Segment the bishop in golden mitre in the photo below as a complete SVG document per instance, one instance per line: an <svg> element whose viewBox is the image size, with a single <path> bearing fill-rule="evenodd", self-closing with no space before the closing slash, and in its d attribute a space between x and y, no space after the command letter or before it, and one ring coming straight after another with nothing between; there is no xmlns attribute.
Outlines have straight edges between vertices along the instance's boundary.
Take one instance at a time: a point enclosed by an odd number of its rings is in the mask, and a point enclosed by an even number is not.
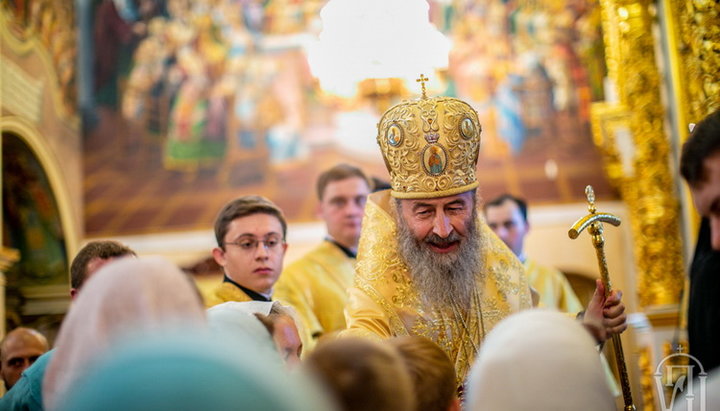
<svg viewBox="0 0 720 411"><path fill-rule="evenodd" d="M377 140L391 178L391 189L371 194L366 205L359 246L354 285L350 288L346 312L347 329L343 334L372 336L383 338L401 335L422 335L437 343L455 364L459 384L463 381L486 334L500 321L514 312L531 308L531 292L522 264L500 239L489 229L478 209L476 168L479 152L481 128L476 111L462 100L445 97L425 97L424 87L421 99L403 102L387 110L379 122ZM606 298L600 284L583 320L595 330L597 339L604 340L609 333L622 331L626 327L620 295L614 292Z"/></svg>

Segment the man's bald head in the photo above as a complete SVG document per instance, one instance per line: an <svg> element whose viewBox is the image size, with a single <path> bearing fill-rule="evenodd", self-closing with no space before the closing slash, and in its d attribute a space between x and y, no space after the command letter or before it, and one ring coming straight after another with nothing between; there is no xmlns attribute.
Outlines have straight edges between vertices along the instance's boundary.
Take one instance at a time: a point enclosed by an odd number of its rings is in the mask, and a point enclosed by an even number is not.
<svg viewBox="0 0 720 411"><path fill-rule="evenodd" d="M34 329L19 327L7 334L0 344L0 374L8 390L20 379L22 372L35 362L38 357L48 351L49 348L47 340L43 335Z"/></svg>

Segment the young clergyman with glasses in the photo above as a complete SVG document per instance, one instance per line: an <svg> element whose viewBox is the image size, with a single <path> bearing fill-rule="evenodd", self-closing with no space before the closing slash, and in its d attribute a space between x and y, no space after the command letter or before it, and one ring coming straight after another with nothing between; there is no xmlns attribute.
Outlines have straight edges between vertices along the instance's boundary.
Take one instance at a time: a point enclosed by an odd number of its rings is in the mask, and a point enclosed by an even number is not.
<svg viewBox="0 0 720 411"><path fill-rule="evenodd" d="M223 208L216 219L214 229L218 246L213 249L213 256L217 263L224 268L224 280L208 298L206 302L208 307L229 301L270 301L274 285L282 272L284 254L287 248L285 240L287 224L282 212L274 203L261 196L243 196L232 201Z"/></svg>

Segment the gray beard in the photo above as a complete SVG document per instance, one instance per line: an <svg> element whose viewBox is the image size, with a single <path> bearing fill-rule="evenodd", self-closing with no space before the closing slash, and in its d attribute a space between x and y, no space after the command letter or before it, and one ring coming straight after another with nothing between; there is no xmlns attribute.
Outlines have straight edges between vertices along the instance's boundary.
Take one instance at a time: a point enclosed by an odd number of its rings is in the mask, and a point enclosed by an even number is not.
<svg viewBox="0 0 720 411"><path fill-rule="evenodd" d="M476 212L474 208L471 219L467 226L467 236L463 237L454 231L444 239L433 233L421 240L417 240L401 216L398 216L399 251L408 266L413 283L422 302L427 305L433 310L442 310L454 306L464 311L470 309L477 285L476 277L482 261L481 252L481 244L483 240L476 224ZM436 253L430 249L429 243L441 244L460 240L459 248L454 251L444 254Z"/></svg>

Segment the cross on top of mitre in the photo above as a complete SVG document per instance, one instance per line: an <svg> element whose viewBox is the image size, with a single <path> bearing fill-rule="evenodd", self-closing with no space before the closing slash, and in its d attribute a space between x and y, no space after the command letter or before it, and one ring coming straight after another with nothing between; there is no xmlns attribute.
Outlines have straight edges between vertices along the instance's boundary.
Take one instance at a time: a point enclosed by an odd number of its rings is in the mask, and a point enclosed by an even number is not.
<svg viewBox="0 0 720 411"><path fill-rule="evenodd" d="M420 82L421 83L422 91L422 98L425 99L427 98L426 91L426 87L425 82L429 81L429 79L422 74L421 73L420 78L416 79L416 82Z"/></svg>

